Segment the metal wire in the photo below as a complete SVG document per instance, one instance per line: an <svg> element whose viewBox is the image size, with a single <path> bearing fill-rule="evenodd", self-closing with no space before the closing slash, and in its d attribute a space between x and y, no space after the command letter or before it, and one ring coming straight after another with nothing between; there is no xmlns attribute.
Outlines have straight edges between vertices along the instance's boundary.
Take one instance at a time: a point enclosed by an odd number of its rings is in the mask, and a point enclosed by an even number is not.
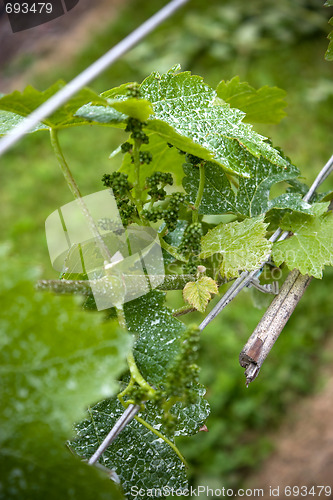
<svg viewBox="0 0 333 500"><path fill-rule="evenodd" d="M133 420L136 415L140 410L140 406L138 405L130 404L115 424L109 433L92 456L91 457L88 462L89 465L94 465L98 461L100 457L103 453L118 436L125 427Z"/></svg>
<svg viewBox="0 0 333 500"><path fill-rule="evenodd" d="M189 0L173 0L166 5L106 53L76 77L64 87L34 111L27 117L9 134L0 140L0 157L27 133L71 98L75 94L99 75L116 61L136 44L154 30L159 25L173 14L181 7L186 4Z"/></svg>

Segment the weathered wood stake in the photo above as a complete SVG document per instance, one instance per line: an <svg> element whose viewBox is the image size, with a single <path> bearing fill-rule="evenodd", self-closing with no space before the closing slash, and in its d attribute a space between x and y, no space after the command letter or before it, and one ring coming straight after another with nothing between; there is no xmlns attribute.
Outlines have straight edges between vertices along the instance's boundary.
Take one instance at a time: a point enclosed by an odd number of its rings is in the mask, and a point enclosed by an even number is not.
<svg viewBox="0 0 333 500"><path fill-rule="evenodd" d="M279 293L274 299L241 352L239 358L240 365L246 369L245 372L247 386L257 377L262 365L291 315L312 279L307 275L303 275L295 268L288 276L283 284Z"/></svg>

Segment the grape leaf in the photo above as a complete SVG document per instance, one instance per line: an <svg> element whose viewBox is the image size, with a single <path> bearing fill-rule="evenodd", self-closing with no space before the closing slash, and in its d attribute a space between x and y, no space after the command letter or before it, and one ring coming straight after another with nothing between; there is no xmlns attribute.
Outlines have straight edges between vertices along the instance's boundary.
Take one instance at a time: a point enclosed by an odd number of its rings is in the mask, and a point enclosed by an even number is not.
<svg viewBox="0 0 333 500"><path fill-rule="evenodd" d="M288 162L273 148L267 143L264 137L253 131L252 126L242 122L245 114L239 110L232 108L218 99L215 91L203 82L202 78L186 72L176 74L171 69L168 73L161 75L157 72L153 73L143 81L140 88L142 95L154 105L154 116L148 120L148 127L164 136L168 141L180 148L197 155L207 160L213 160L228 170L248 177L248 168L239 159L240 152L245 149L257 157L263 156L281 167L289 167ZM202 150L190 150L188 139ZM182 136L188 140L182 142Z"/></svg>
<svg viewBox="0 0 333 500"><path fill-rule="evenodd" d="M285 216L281 222L281 229L294 232L293 236L283 241L275 243L273 247L272 256L276 264L279 265L285 262L290 269L297 268L303 274L308 274L317 278L322 278L322 272L325 265L333 265L333 213L329 212L319 216L312 216L301 214L289 214Z"/></svg>
<svg viewBox="0 0 333 500"><path fill-rule="evenodd" d="M194 282L188 282L185 286L183 290L183 296L185 301L187 302L200 312L204 312L210 299L211 299L211 294L218 294L218 288L216 283L211 277L203 276Z"/></svg>
<svg viewBox="0 0 333 500"><path fill-rule="evenodd" d="M110 125L116 127L120 127L124 128L128 116L118 111L114 108L110 106L93 105L89 104L85 104L76 111L75 116L76 117L83 119L83 121L93 122L101 124L105 124Z"/></svg>
<svg viewBox="0 0 333 500"><path fill-rule="evenodd" d="M155 488L187 488L187 483L184 465L172 447L138 421L132 421L116 440L103 454L102 460L105 465L116 470L126 494L137 498L137 494L132 492L137 488L144 488L143 498L149 497L147 490ZM127 327L138 336L134 348L136 362L143 376L156 387L160 385L179 351L184 332L186 327L173 317L170 310L163 306L165 293L155 291L124 305ZM176 403L170 410L177 418L174 435L164 429L163 411L151 402L146 402L144 411L140 415L148 424L174 442L174 436L183 435L191 435L197 432L209 414L209 405L203 398L205 391L200 385L195 388L198 397L195 403L184 408L181 403ZM92 408L87 419L77 425L78 438L70 444L78 454L88 458L125 410L115 398L100 403Z"/></svg>
<svg viewBox="0 0 333 500"><path fill-rule="evenodd" d="M185 330L185 325L173 317L171 311L162 305L166 295L162 292L154 291L128 303L124 307L128 330L138 336L134 346L134 353L136 362L142 374L147 381L153 385L158 385L163 378L168 367L174 358L179 349L179 342Z"/></svg>
<svg viewBox="0 0 333 500"><path fill-rule="evenodd" d="M257 218L247 219L242 222L231 222L227 224L220 224L208 232L201 240L201 258L207 258L217 253L223 256L220 270L220 274L226 278L237 277L240 270L246 270L251 271L261 266L261 263L267 259L271 248L271 243L265 238L265 234L267 225L263 221L263 217L255 217Z"/></svg>
<svg viewBox="0 0 333 500"><path fill-rule="evenodd" d="M26 118L11 112L4 111L0 111L0 135L4 135L10 132ZM43 130L48 130L47 126L41 123L39 123L30 131L31 133L36 131Z"/></svg>
<svg viewBox="0 0 333 500"><path fill-rule="evenodd" d="M144 99L128 98L121 101L114 99L108 99L108 104L121 113L125 114L143 122L145 122L148 118L153 112L153 109L151 103Z"/></svg>
<svg viewBox="0 0 333 500"><path fill-rule="evenodd" d="M332 61L333 59L333 31L331 31L328 36L327 38L330 40L329 45L325 54L325 59L329 61ZM333 16L329 21L329 22L333 27Z"/></svg>
<svg viewBox="0 0 333 500"><path fill-rule="evenodd" d="M206 390L202 385L198 384L195 388L198 398L195 404L184 407L181 403L177 403L172 407L170 412L177 417L176 427L174 432L174 436L190 436L198 433L203 424L204 424L210 413L210 407L208 401L204 397ZM147 419L149 422L149 415Z"/></svg>
<svg viewBox="0 0 333 500"><path fill-rule="evenodd" d="M236 195L232 189L228 178L223 170L220 166L212 162L205 163L205 177L204 190L199 209L199 214L213 214L234 213L238 212L236 201ZM198 168L189 163L183 165L185 176L183 180L183 186L186 192L189 196L189 202L194 205L199 187L200 175Z"/></svg>
<svg viewBox="0 0 333 500"><path fill-rule="evenodd" d="M171 408L170 413L176 416L175 428L171 432L165 429L162 415L163 413L158 406L151 402L147 402L145 410L141 415L141 416L146 422L162 432L173 441L173 437L184 436L189 436L197 434L200 429L209 415L210 411L209 403L204 397L206 390L201 384L196 384L194 390L197 396L196 403L185 406L180 402L177 403Z"/></svg>
<svg viewBox="0 0 333 500"><path fill-rule="evenodd" d="M231 81L221 81L218 85L216 89L218 97L229 103L232 108L237 108L246 113L246 117L242 121L252 123L279 123L286 114L284 110L286 103L284 100L286 92L276 87L271 87L265 86L257 90L251 86L246 82L240 82L239 77L235 76Z"/></svg>
<svg viewBox="0 0 333 500"><path fill-rule="evenodd" d="M135 83L137 82L127 82L129 83L125 83L118 86L105 91L104 92L100 94L103 98L110 99L114 99L124 96L122 97L128 96L129 89L138 84Z"/></svg>
<svg viewBox="0 0 333 500"><path fill-rule="evenodd" d="M154 114L148 119L147 129L156 132L168 142L183 150L198 156L206 160L213 160L228 170L248 177L249 172L246 165L239 160L240 153L246 150L256 157L262 156L283 168L289 168L289 163L268 143L264 137L254 132L251 125L242 122L245 115L242 111L232 108L217 97L216 91L204 83L201 77L193 76L188 72L176 74L172 68L168 73L161 75L155 72L143 81L140 87L143 97L153 104ZM110 111L110 107L92 106L88 105L78 111L77 115L94 122L116 124L115 115ZM121 94L119 102L123 102L124 96ZM122 118L118 113L118 124ZM108 95L110 91L103 95Z"/></svg>
<svg viewBox="0 0 333 500"><path fill-rule="evenodd" d="M303 201L299 193L287 193L271 200L269 199L271 187L277 182L286 181L299 175L299 170L291 164L286 171L262 158L256 159L247 153L242 155L242 160L249 166L251 178L240 177L238 181L239 185L237 190L232 188L229 179L220 167L215 163L207 162L205 166L205 182L203 195L199 209L199 214L215 214L232 213L250 217L261 215L275 207L281 209L287 208L311 214L311 205ZM199 186L199 169L189 164L183 164L185 175L183 182L184 189L188 193L190 203L194 203L196 198Z"/></svg>
<svg viewBox="0 0 333 500"><path fill-rule="evenodd" d="M89 500L93 499L98 500L120 500L124 498L118 487L111 481L107 475L81 462L68 451L62 443L54 439L51 431L43 428L42 423L35 431L33 436L39 443L38 450L30 449L28 445L23 449L22 440L26 439L26 435L19 435L20 441L2 444L0 455L1 480L0 485L0 498L8 500L56 500L62 499L71 500Z"/></svg>
<svg viewBox="0 0 333 500"><path fill-rule="evenodd" d="M128 106L125 110L126 103L125 96L130 103L134 104L134 110L132 109L138 119L146 119L151 112L150 104L141 99L139 104L137 104L138 99L135 99L136 103L135 104L132 99L128 97L129 86L133 85L133 83L127 83L103 92L100 96L108 101L113 103L114 107L89 104L84 105L76 111L75 116L80 117L90 122L94 122L102 124L106 124L117 127L124 127L128 116L128 115L124 113L131 111Z"/></svg>
<svg viewBox="0 0 333 500"><path fill-rule="evenodd" d="M2 485L4 498L47 498L89 498L88 492L98 485L99 475L94 471L84 469L66 450L63 444L72 434L72 425L83 413L87 405L106 395L111 395L118 389L114 379L126 368L126 357L131 345L131 339L113 323L102 323L98 317L79 310L77 299L53 296L34 291L32 280L36 275L28 266L24 267L12 257L4 256L0 261L0 272L4 277L1 295L0 327L2 334L0 341L0 395L4 411L0 417L0 457L6 479ZM106 486L102 481L98 498L106 498L106 490L110 496L114 489L110 483ZM53 484L54 489L48 496L47 491ZM78 484L75 483L86 474L86 478ZM68 477L68 469L74 475ZM84 495L83 485L87 491Z"/></svg>
<svg viewBox="0 0 333 500"><path fill-rule="evenodd" d="M163 238L170 246L178 247L182 241L186 227L188 226L188 221L182 220L178 220L176 227L173 231L167 233ZM162 249L162 253L165 267L166 274L174 274L175 270L173 264L177 259L164 249ZM162 232L165 226L165 225L164 224L159 228Z"/></svg>
<svg viewBox="0 0 333 500"><path fill-rule="evenodd" d="M145 499L157 495L149 494L149 490L160 488L173 488L178 489L187 487L187 480L184 464L169 445L163 440L135 419L121 432L116 441L103 453L103 465L115 470L119 477L126 496L135 499L140 498ZM89 418L77 425L78 438L70 446L81 456L87 458L92 455L100 443L105 437L108 431L123 414L124 409L117 399L100 402L90 410ZM149 423L158 429L161 425L161 419L152 414ZM142 496L137 493L143 487Z"/></svg>
<svg viewBox="0 0 333 500"><path fill-rule="evenodd" d="M64 81L58 81L46 90L41 92L29 85L22 92L16 91L0 98L0 109L7 112L14 113L11 117L11 121L13 125L20 121L20 117L25 117L45 102L57 92L66 85ZM57 109L54 113L44 119L42 123L33 130L42 130L46 128L45 126L57 129L86 123L85 119L73 116L76 111L82 106L90 102L96 103L107 104L106 100L88 88L84 88L63 105ZM0 133L3 134L11 131L5 123L5 127L0 127Z"/></svg>
<svg viewBox="0 0 333 500"><path fill-rule="evenodd" d="M140 177L141 187L144 187L146 178L157 171L168 172L172 173L176 185L181 185L181 182L183 174L182 166L183 160L183 156L178 153L176 148L170 147L168 146L166 141L156 133L149 133L149 144L141 146L141 152L149 151L152 155L152 161L148 164L143 165L141 171L142 172ZM129 154L125 154L120 171L128 174L128 179L132 184L135 180L135 170L131 162L131 158Z"/></svg>

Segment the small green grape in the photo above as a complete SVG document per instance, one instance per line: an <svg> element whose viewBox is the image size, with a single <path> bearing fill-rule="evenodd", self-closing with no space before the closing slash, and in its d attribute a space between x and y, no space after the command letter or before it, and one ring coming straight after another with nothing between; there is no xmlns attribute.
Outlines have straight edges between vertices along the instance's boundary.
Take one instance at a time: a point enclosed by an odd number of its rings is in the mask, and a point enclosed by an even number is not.
<svg viewBox="0 0 333 500"><path fill-rule="evenodd" d="M135 84L130 85L127 87L128 91L127 92L127 96L134 98L141 98L142 96L139 85L135 83Z"/></svg>
<svg viewBox="0 0 333 500"><path fill-rule="evenodd" d="M147 186L152 187L158 186L159 184L164 185L172 185L173 183L173 178L171 173L157 171L149 177L147 177L146 182Z"/></svg>
<svg viewBox="0 0 333 500"><path fill-rule="evenodd" d="M152 222L156 222L159 220L163 219L164 215L164 211L162 207L158 206L153 208L149 210L144 210L142 211L142 215L148 220Z"/></svg>
<svg viewBox="0 0 333 500"><path fill-rule="evenodd" d="M188 225L184 233L182 241L179 247L179 251L185 255L189 254L193 254L197 255L200 252L201 246L202 228L200 223L193 223Z"/></svg>
<svg viewBox="0 0 333 500"><path fill-rule="evenodd" d="M122 153L124 153L131 152L133 148L133 145L129 142L127 141L121 145L121 149Z"/></svg>
<svg viewBox="0 0 333 500"><path fill-rule="evenodd" d="M187 153L186 156L185 160L189 163L193 164L191 165L196 165L202 162L202 160L201 158L196 156L189 153Z"/></svg>
<svg viewBox="0 0 333 500"><path fill-rule="evenodd" d="M132 185L128 181L128 175L120 172L114 172L110 174L103 174L102 181L105 187L112 188L116 197L125 197L132 188Z"/></svg>
<svg viewBox="0 0 333 500"><path fill-rule="evenodd" d="M139 153L140 163L143 164L147 164L151 163L152 159L152 154L148 151L144 151L146 152L141 152Z"/></svg>

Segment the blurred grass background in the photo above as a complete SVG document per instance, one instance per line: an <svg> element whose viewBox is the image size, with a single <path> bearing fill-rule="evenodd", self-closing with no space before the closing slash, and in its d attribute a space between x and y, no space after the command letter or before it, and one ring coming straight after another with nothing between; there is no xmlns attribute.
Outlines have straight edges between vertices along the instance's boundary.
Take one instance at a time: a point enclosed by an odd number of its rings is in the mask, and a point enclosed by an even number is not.
<svg viewBox="0 0 333 500"><path fill-rule="evenodd" d="M264 85L279 86L287 91L287 116L278 126L259 126L256 130L272 139L301 170L305 180L310 184L332 153L333 106L333 64L323 60L327 46L328 20L332 13L315 0L254 0L250 2L213 0L209 2L193 1L90 85L99 92L127 81L140 81L153 70L165 71L178 62L184 69L203 76L211 86L236 75L256 88ZM297 397L311 393L318 387L317 369L320 365L333 359L332 353L325 352L325 340L332 331L332 271L328 270L323 280L313 282L284 331L256 382L249 389L245 389L243 372L238 363L238 353L265 311L253 308L250 293L243 293L203 332L200 358L202 382L209 388L207 394L212 410L207 424L210 431L180 442L181 449L191 464L191 481L196 484L239 486L254 467L270 453L272 446L267 434L279 424L289 406ZM1 160L1 191L2 209L0 224L2 239L11 243L11 253L20 256L28 265L41 267L43 278L56 277L49 261L44 232L44 221L53 210L72 199L49 145L48 133L41 132L27 136ZM125 139L124 132L92 126L61 131L60 138L64 152L83 195L101 190L101 175L119 167L119 159L108 160L109 153ZM118 16L93 39L88 34L77 57L69 65L54 67L51 60L48 72L34 74L28 82L42 90L60 78L71 79L166 2L129 0L118 11ZM333 189L333 177L325 182L324 190ZM177 304L179 293L173 293L169 303ZM200 321L199 312L186 321ZM21 72L20 63L11 72ZM25 69L28 62L26 56L22 62Z"/></svg>

